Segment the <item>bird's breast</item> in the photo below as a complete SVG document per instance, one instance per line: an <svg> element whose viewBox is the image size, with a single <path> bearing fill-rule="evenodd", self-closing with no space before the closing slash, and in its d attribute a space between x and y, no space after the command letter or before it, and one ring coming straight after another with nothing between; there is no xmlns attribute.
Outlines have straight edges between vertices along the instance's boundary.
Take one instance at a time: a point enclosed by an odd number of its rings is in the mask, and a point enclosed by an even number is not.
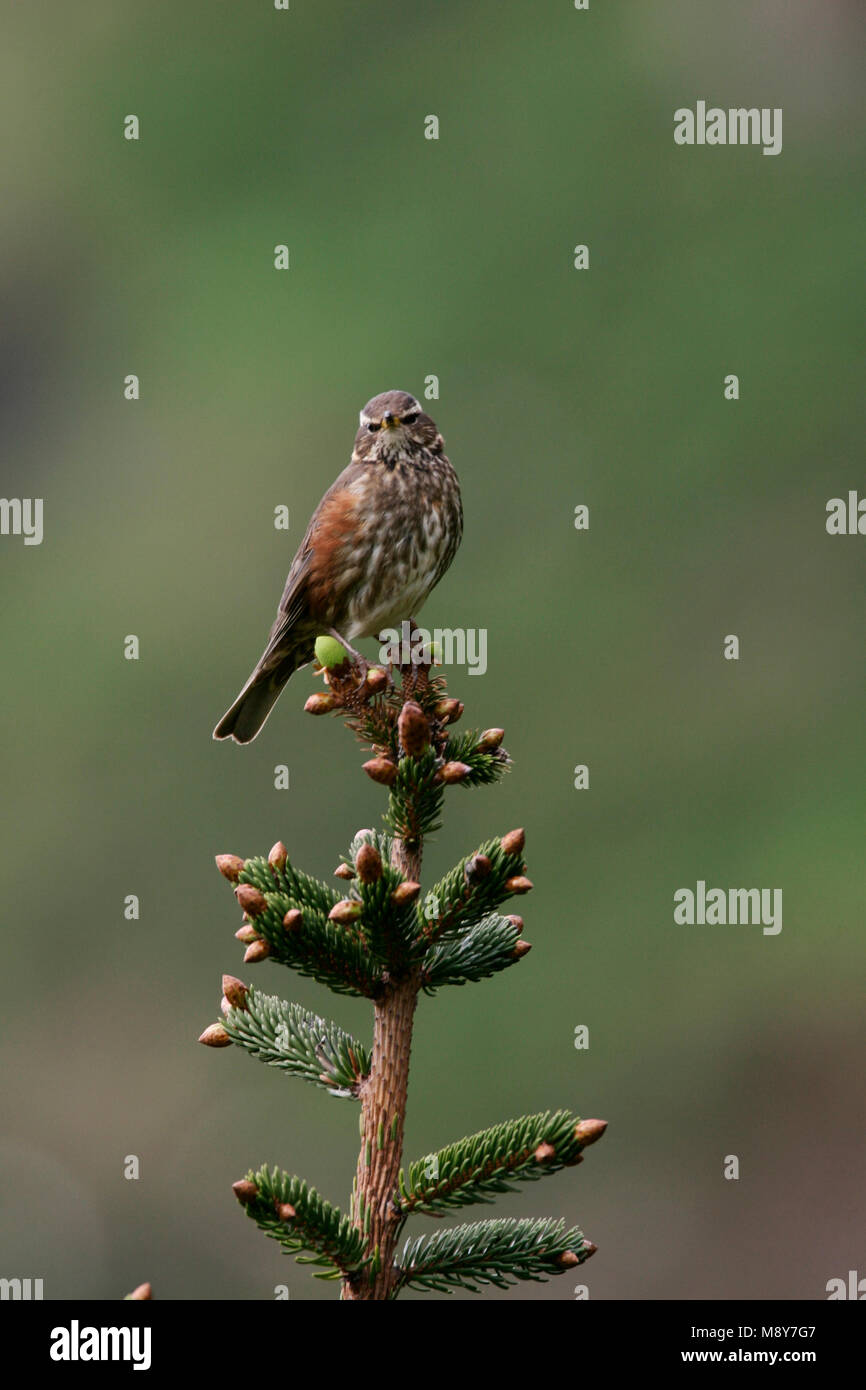
<svg viewBox="0 0 866 1390"><path fill-rule="evenodd" d="M447 567L459 542L462 523L457 478L446 459L438 458L426 465L397 461L392 469L379 464L366 465L350 487L353 518L344 535L339 564L344 613L335 624L349 638L373 635L415 614Z"/></svg>

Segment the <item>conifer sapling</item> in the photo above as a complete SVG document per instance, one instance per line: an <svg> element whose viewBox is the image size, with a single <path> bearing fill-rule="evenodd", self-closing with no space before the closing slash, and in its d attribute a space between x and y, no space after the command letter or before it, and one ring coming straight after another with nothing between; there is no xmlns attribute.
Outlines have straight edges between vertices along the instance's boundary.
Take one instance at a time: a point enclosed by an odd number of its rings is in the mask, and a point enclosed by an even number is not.
<svg viewBox="0 0 866 1390"><path fill-rule="evenodd" d="M559 1110L506 1121L403 1165L403 1140L414 1012L420 995L485 979L526 959L523 917L501 910L510 897L529 893L522 828L487 839L422 896L421 867L424 838L437 830L450 788L493 785L510 766L502 729L455 732L464 707L424 663L399 669L400 689L386 671L353 663L338 642L328 636L316 644L327 688L308 697L307 712L339 715L373 755L362 766L369 778L389 792L382 830L361 829L335 872L337 887L320 881L295 868L279 840L266 857L216 856L219 872L229 881L245 917L237 935L247 966L268 960L318 980L334 992L365 997L374 1006L373 1037L369 1045L349 1035L338 1024L227 974L222 979L221 1019L207 1026L198 1041L215 1049L235 1044L263 1062L360 1106L360 1153L347 1215L331 1205L300 1177L262 1167L232 1185L249 1218L299 1260L319 1267L319 1277L338 1280L345 1300L390 1300L407 1288L446 1292L545 1279L578 1266L595 1252L595 1245L562 1219L497 1219L459 1224L403 1239L409 1216L442 1217L582 1162L584 1150L603 1135L607 1123Z"/></svg>

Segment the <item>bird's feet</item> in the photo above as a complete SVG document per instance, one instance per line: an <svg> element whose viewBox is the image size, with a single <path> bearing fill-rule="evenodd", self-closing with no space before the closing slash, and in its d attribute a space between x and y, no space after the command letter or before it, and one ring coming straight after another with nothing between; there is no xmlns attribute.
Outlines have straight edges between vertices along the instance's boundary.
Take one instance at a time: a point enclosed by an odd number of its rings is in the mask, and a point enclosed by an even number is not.
<svg viewBox="0 0 866 1390"><path fill-rule="evenodd" d="M347 652L359 669L360 679L360 684L363 684L367 677L369 665L365 657L355 649L351 645L335 628L329 628L329 634L334 638L345 648Z"/></svg>

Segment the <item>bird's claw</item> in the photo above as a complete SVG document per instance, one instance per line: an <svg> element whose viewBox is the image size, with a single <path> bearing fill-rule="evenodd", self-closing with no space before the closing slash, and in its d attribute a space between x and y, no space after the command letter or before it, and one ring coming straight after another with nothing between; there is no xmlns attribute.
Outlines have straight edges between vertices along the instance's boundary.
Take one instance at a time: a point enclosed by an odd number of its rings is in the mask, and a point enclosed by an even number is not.
<svg viewBox="0 0 866 1390"><path fill-rule="evenodd" d="M332 628L328 631L345 649L359 669L360 679L360 684L363 684L367 677L369 669L369 664L363 654L354 649L346 639L335 629Z"/></svg>

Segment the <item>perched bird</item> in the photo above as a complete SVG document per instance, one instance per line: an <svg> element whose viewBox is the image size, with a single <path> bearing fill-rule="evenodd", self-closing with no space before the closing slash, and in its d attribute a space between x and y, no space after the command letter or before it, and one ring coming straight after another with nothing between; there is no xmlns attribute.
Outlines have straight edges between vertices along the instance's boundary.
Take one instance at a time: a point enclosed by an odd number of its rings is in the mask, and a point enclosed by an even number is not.
<svg viewBox="0 0 866 1390"><path fill-rule="evenodd" d="M214 730L214 738L246 743L256 736L293 671L313 660L315 637L328 632L348 646L354 638L372 636L415 615L451 563L461 539L463 520L459 483L436 425L411 394L395 390L375 396L362 410L351 461L322 498L294 558L266 648L240 694Z"/></svg>

